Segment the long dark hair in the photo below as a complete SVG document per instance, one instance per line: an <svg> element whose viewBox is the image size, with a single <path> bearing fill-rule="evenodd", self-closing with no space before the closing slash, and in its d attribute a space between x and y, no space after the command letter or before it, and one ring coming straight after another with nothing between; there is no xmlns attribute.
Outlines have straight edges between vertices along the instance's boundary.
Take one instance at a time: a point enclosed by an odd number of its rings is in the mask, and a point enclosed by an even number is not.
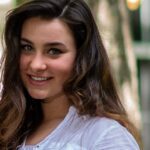
<svg viewBox="0 0 150 150"><path fill-rule="evenodd" d="M35 100L29 96L24 87L20 78L19 66L20 54L20 39L23 23L28 19L34 17L40 17L43 19L50 19L57 18L63 20L69 26L73 33L76 42L77 50L76 62L73 70L73 74L64 86L64 90L73 104L78 110L81 115L86 114L93 116L103 116L115 119L128 128L129 128L129 123L124 109L121 103L111 74L111 70L109 60L93 17L89 8L86 3L82 0L33 0L10 11L7 17L4 33L4 38L5 44L4 53L2 59L2 82L3 86L0 104L0 149L16 149L17 145L21 144L26 135L38 125L42 118L42 112L40 102Z"/></svg>

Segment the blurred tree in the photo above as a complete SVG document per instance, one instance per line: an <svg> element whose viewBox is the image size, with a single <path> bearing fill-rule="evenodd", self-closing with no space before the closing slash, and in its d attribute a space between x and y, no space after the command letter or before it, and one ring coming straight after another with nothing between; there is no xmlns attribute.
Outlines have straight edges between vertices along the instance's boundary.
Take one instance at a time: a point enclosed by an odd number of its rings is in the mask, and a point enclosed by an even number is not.
<svg viewBox="0 0 150 150"><path fill-rule="evenodd" d="M103 41L108 52L115 76L121 98L125 106L128 113L130 119L136 126L139 130L141 128L141 124L139 107L139 103L138 84L137 77L136 62L133 50L132 44L132 40L130 32L129 22L128 17L128 12L126 6L125 0L93 0L95 1L90 0L86 0L87 2L90 6L93 12L93 13L97 20L102 37Z"/></svg>
<svg viewBox="0 0 150 150"><path fill-rule="evenodd" d="M88 4L90 7L95 18L97 18L97 14L98 10L97 11L98 8L99 0L85 0Z"/></svg>
<svg viewBox="0 0 150 150"><path fill-rule="evenodd" d="M28 1L30 0L16 0L16 4L20 4Z"/></svg>

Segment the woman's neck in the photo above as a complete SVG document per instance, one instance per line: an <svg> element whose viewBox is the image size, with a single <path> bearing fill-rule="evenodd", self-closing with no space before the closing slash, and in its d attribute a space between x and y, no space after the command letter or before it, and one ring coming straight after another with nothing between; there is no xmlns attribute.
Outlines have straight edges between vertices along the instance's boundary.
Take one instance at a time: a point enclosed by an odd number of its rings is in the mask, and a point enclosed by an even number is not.
<svg viewBox="0 0 150 150"><path fill-rule="evenodd" d="M43 122L48 122L53 120L62 119L65 117L68 112L70 105L71 105L67 97L63 94L61 95L60 95L54 99L50 99L44 102L42 102L43 118Z"/></svg>

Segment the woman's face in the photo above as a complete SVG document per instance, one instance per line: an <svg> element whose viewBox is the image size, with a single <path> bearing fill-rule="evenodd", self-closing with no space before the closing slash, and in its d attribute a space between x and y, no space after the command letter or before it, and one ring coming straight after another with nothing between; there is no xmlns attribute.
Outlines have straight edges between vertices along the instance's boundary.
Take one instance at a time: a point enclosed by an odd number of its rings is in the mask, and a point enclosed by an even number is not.
<svg viewBox="0 0 150 150"><path fill-rule="evenodd" d="M23 25L21 36L21 47L20 68L20 72L23 83L29 94L32 98L39 99L43 99L47 100L52 99L64 94L63 87L65 81L71 76L73 68L76 55L76 48L74 38L67 24L62 21L58 19L46 20L37 17L33 18L27 20Z"/></svg>

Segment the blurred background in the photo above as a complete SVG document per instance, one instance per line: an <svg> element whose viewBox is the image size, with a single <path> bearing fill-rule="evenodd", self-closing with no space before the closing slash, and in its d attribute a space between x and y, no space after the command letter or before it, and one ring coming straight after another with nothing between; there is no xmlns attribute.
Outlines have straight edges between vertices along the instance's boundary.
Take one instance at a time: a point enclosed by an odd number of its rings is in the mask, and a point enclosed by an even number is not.
<svg viewBox="0 0 150 150"><path fill-rule="evenodd" d="M149 143L150 135L150 0L86 0L91 9L94 16L97 22L103 41L108 53L110 59L120 96L125 107L128 113L130 119L138 129L142 136L144 150L150 150L150 141ZM5 17L8 11L9 10L28 0L0 0L0 34L1 36L4 28L5 21ZM0 44L0 56L3 48Z"/></svg>

